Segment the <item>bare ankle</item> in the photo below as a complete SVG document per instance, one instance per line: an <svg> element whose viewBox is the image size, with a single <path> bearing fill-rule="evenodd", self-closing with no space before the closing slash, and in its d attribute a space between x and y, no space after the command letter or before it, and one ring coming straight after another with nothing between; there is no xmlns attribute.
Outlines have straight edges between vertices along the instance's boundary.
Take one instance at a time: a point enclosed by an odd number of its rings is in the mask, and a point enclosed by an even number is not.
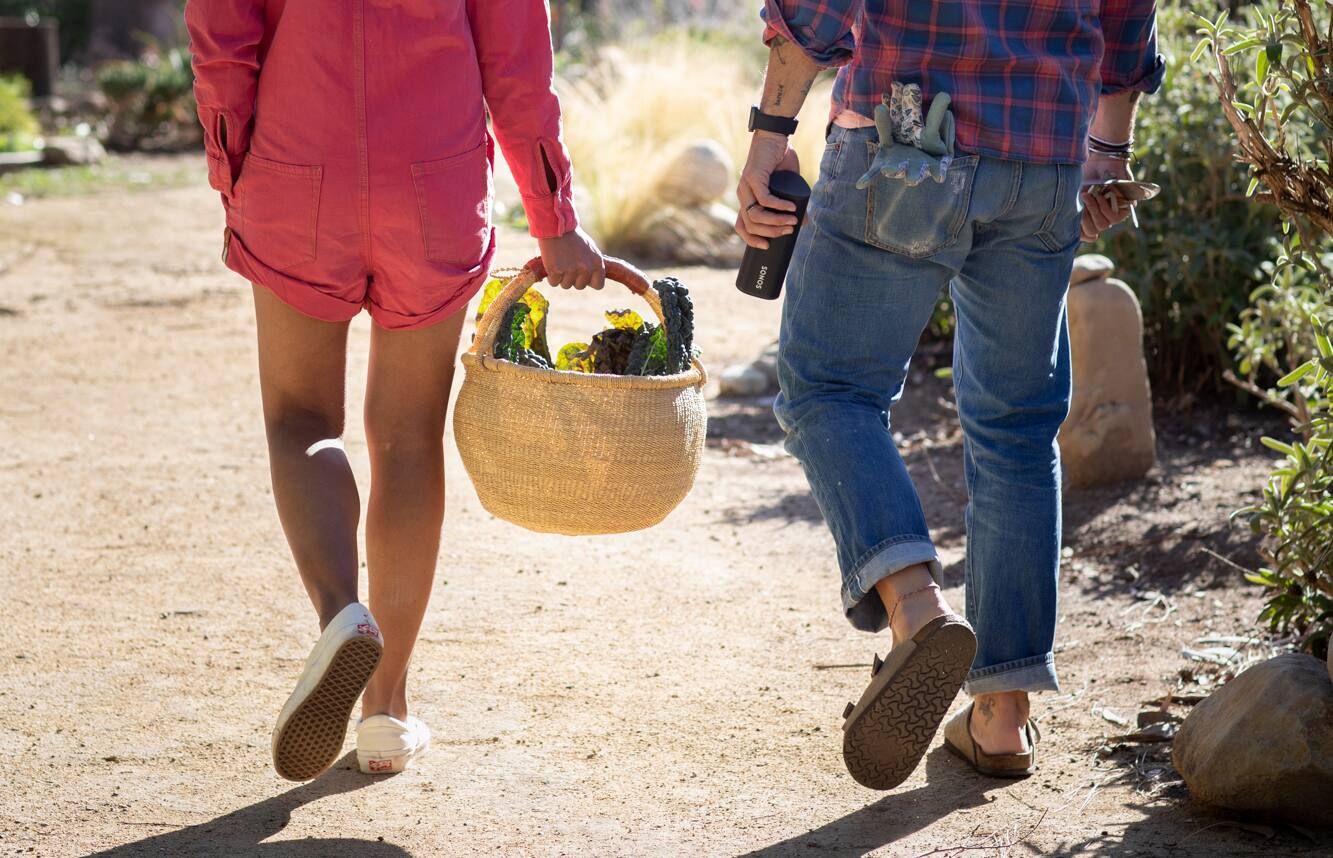
<svg viewBox="0 0 1333 858"><path fill-rule="evenodd" d="M937 583L926 565L919 564L900 571L877 582L875 586L888 614L888 621L895 643L910 638L931 620L947 612L949 608Z"/></svg>
<svg viewBox="0 0 1333 858"><path fill-rule="evenodd" d="M1025 691L975 695L973 720L986 726L993 726L999 728L1018 727L1025 723L1030 716L1030 701Z"/></svg>

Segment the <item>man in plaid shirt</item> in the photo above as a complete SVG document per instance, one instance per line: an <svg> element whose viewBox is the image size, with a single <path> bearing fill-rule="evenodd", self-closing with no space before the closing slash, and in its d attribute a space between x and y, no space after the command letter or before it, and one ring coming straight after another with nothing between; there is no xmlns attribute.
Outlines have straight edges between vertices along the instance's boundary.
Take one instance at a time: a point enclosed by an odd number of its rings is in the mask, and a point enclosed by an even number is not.
<svg viewBox="0 0 1333 858"><path fill-rule="evenodd" d="M1095 184L1107 179L1131 179L1129 156L1136 99L1160 86L1164 65L1156 52L1155 0L765 0L763 12L770 55L762 102L751 114L752 146L739 186L738 233L754 248L794 229L793 205L768 193L773 171L800 167L787 138L816 74L839 66L820 174L789 271L780 342L778 418L835 538L846 616L859 630L891 630L893 648L884 662L876 658L870 686L844 716L844 759L858 782L880 790L897 786L913 772L961 686L973 699L945 726L945 744L983 774L1010 778L1034 772L1037 733L1031 720L1028 693L1058 689L1053 654L1060 544L1060 470L1056 435L1069 407L1070 369L1065 297L1077 245L1129 216L1132 202ZM891 436L888 408L900 397L910 358L947 284L957 312L953 373L964 444L967 489L966 621L952 612L940 591L940 563L915 489Z"/></svg>

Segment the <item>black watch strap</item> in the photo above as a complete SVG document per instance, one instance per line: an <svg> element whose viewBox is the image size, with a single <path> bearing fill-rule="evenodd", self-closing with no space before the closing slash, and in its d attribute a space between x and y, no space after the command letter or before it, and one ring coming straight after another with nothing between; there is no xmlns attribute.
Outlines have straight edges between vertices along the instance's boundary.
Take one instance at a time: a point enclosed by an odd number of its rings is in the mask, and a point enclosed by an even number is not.
<svg viewBox="0 0 1333 858"><path fill-rule="evenodd" d="M795 118L784 117L767 114L761 111L758 106L752 106L749 117L748 130L752 132L759 130L791 136L795 132L799 122Z"/></svg>

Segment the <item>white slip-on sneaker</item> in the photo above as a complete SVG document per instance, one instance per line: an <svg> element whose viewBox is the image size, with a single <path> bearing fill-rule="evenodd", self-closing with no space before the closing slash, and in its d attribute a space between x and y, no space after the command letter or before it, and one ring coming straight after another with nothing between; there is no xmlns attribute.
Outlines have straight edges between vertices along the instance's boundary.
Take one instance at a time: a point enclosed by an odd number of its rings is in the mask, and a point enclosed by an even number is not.
<svg viewBox="0 0 1333 858"><path fill-rule="evenodd" d="M368 609L357 601L347 606L328 624L306 661L300 680L282 710L272 735L272 752L275 769L282 778L298 781L312 779L328 769L336 760L342 748L353 707L379 662L383 647L380 631Z"/></svg>
<svg viewBox="0 0 1333 858"><path fill-rule="evenodd" d="M413 759L422 756L430 747L430 730L424 723L414 716L401 720L383 714L369 717L359 722L356 729L357 757L360 772L367 774L389 774L403 771Z"/></svg>

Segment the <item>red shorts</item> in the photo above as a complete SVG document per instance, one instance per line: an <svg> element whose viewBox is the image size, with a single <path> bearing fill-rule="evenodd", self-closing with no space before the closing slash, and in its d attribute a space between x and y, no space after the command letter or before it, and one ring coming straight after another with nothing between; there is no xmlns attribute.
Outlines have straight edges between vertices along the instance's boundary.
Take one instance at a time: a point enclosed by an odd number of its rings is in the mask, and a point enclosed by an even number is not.
<svg viewBox="0 0 1333 858"><path fill-rule="evenodd" d="M444 320L467 305L486 279L496 246L491 219L493 191L491 138L485 131L469 149L434 160L411 162L384 158L374 161L374 170L353 151L318 164L296 164L263 157L261 138L242 163L227 208L224 260L230 269L275 293L280 299L307 316L326 321L347 321L365 307L379 326L394 330L416 329Z"/></svg>

